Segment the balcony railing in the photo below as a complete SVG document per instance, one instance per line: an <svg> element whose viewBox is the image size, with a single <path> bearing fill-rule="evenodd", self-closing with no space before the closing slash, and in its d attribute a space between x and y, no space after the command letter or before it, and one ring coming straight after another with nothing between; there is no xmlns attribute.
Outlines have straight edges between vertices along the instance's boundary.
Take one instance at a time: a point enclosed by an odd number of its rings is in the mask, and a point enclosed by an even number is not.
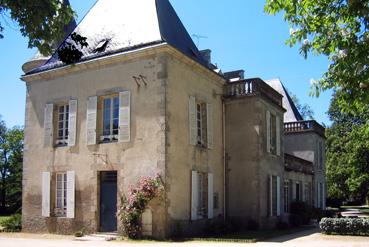
<svg viewBox="0 0 369 247"><path fill-rule="evenodd" d="M294 156L289 154L285 154L285 170L288 171L300 172L301 173L313 175L314 173L313 163L300 158Z"/></svg>
<svg viewBox="0 0 369 247"><path fill-rule="evenodd" d="M235 82L229 82L225 87L224 98L234 98L241 97L245 96L262 95L270 99L274 103L282 107L282 95L281 95L271 87L259 78L250 79L242 80Z"/></svg>
<svg viewBox="0 0 369 247"><path fill-rule="evenodd" d="M309 131L313 131L322 136L325 136L325 128L318 123L314 120L308 120L310 121L306 121L290 122L284 123L284 130L285 134L292 133L305 132Z"/></svg>

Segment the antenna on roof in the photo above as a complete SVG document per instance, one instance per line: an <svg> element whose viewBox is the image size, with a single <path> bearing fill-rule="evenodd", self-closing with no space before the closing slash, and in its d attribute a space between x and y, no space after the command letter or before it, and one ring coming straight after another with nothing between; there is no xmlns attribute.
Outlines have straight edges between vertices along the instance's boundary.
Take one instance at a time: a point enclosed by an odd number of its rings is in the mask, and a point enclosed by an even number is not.
<svg viewBox="0 0 369 247"><path fill-rule="evenodd" d="M208 37L207 36L203 36L198 34L192 34L192 38L193 37L197 39L197 43L196 41L197 45L198 49L200 44L200 39L207 39Z"/></svg>

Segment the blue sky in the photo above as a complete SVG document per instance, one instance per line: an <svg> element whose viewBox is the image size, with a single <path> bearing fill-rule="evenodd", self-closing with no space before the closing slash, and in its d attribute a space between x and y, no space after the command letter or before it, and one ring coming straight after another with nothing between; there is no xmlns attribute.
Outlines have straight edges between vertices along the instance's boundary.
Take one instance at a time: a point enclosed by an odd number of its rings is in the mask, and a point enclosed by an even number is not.
<svg viewBox="0 0 369 247"><path fill-rule="evenodd" d="M212 60L225 72L230 70L245 69L245 77L259 77L263 79L280 78L288 89L298 96L301 102L309 104L314 110L317 121L330 124L326 113L330 103L331 92L325 92L318 98L309 97L311 79L319 79L328 67L328 61L325 57L310 55L306 61L299 53L297 47L291 48L284 44L289 35L289 27L283 20L282 16L270 16L264 13L263 9L264 1L254 0L250 1L238 0L227 1L195 0L170 0L190 34L196 34L208 37L200 40L199 49L212 49ZM22 74L21 67L37 50L27 48L27 39L21 36L17 29L17 25L8 20L10 26L6 25L5 38L0 41L0 52L1 56L0 63L0 113L8 126L23 125L24 121L24 115L26 88L24 83L19 79ZM72 6L78 14L78 21L82 18L96 0L70 0Z"/></svg>

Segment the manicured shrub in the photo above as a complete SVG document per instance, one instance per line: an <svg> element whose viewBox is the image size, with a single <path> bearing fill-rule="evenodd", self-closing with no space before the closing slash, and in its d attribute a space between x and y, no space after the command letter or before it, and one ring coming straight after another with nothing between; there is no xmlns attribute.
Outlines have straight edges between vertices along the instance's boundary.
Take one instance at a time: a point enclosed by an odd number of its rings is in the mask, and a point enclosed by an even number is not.
<svg viewBox="0 0 369 247"><path fill-rule="evenodd" d="M296 216L292 216L292 222L289 223L294 226L298 226L304 224L309 224L313 214L311 206L310 207L307 203L299 201L294 201L296 202L292 202L290 206L290 211L291 215L295 215ZM301 220L301 224L300 222Z"/></svg>
<svg viewBox="0 0 369 247"><path fill-rule="evenodd" d="M369 218L323 218L320 222L320 229L321 229L323 233L327 234L348 235L369 236Z"/></svg>
<svg viewBox="0 0 369 247"><path fill-rule="evenodd" d="M20 232L22 228L22 219L21 214L15 214L5 220L1 223L2 231L7 232Z"/></svg>

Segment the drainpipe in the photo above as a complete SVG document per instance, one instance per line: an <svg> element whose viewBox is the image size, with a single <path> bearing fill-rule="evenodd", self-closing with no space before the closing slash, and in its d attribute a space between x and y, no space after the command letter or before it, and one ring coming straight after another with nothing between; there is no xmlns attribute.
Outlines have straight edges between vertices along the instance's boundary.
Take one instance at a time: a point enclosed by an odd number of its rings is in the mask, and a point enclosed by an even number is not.
<svg viewBox="0 0 369 247"><path fill-rule="evenodd" d="M223 212L224 221L228 220L227 219L227 195L227 162L225 142L226 140L225 121L225 104L223 98L222 100L222 132L223 156L223 204L224 214Z"/></svg>

